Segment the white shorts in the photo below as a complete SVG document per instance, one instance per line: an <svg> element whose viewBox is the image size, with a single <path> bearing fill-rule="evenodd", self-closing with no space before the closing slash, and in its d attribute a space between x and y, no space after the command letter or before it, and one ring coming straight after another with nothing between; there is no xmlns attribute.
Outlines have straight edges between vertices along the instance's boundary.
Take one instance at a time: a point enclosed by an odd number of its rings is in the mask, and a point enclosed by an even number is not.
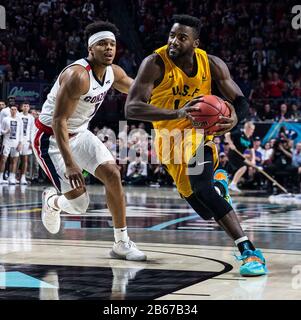
<svg viewBox="0 0 301 320"><path fill-rule="evenodd" d="M20 152L20 154L21 156L30 155L32 154L32 148L30 147L30 143L28 142L24 143L23 142L22 148Z"/></svg>
<svg viewBox="0 0 301 320"><path fill-rule="evenodd" d="M33 151L42 169L44 170L48 177L59 192L64 193L71 191L73 189L70 184L68 179L65 176L66 169L64 161L53 135L49 135L34 126L32 142ZM79 167L94 175L98 166L107 161L115 161L111 153L99 139L93 134L87 130L69 138L69 143L73 158Z"/></svg>
<svg viewBox="0 0 301 320"><path fill-rule="evenodd" d="M19 156L19 152L16 149L16 147L12 147L8 144L3 144L2 146L2 150L1 154L7 157L10 155L12 157L17 157Z"/></svg>

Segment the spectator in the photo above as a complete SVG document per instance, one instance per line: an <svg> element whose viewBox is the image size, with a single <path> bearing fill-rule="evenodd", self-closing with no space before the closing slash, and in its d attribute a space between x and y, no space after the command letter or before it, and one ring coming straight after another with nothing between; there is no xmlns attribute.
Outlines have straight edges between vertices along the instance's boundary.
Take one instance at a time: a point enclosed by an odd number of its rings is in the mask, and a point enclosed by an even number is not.
<svg viewBox="0 0 301 320"><path fill-rule="evenodd" d="M272 120L274 119L274 115L271 109L271 105L268 103L267 102L264 106L264 108L260 116L260 119L263 121L267 121Z"/></svg>
<svg viewBox="0 0 301 320"><path fill-rule="evenodd" d="M126 177L127 184L132 185L145 185L147 181L147 164L141 160L140 154L138 152L136 155L136 159L129 164Z"/></svg>
<svg viewBox="0 0 301 320"><path fill-rule="evenodd" d="M276 114L275 120L280 122L285 121L291 120L292 118L292 117L289 111L288 110L287 104L284 103L280 105L280 110L278 114L277 116Z"/></svg>

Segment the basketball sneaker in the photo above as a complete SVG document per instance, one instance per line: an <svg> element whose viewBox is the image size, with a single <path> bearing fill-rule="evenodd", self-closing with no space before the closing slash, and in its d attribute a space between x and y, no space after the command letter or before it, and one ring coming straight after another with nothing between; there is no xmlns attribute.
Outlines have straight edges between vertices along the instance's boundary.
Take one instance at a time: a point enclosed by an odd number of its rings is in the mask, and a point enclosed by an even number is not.
<svg viewBox="0 0 301 320"><path fill-rule="evenodd" d="M146 255L141 251L139 250L134 242L130 240L126 241L128 242L122 241L114 242L112 252L111 250L110 255L112 258L119 259L134 261L143 261L147 259Z"/></svg>
<svg viewBox="0 0 301 320"><path fill-rule="evenodd" d="M229 189L234 192L240 194L242 192L237 186L237 185L231 182L229 186Z"/></svg>
<svg viewBox="0 0 301 320"><path fill-rule="evenodd" d="M21 177L20 182L21 185L27 185L28 183L25 177L23 177L25 176Z"/></svg>
<svg viewBox="0 0 301 320"><path fill-rule="evenodd" d="M240 274L243 276L258 276L265 275L269 272L266 266L265 259L263 256L262 252L257 249L253 251L251 250L245 250L242 254L241 256L236 256L237 260L242 261L243 261L243 263L240 268Z"/></svg>
<svg viewBox="0 0 301 320"><path fill-rule="evenodd" d="M215 171L214 176L214 185L220 187L219 189L223 189L220 191L224 191L222 192L222 196L232 207L232 201L231 197L229 193L228 182L229 182L228 175L226 171L222 169L219 169Z"/></svg>
<svg viewBox="0 0 301 320"><path fill-rule="evenodd" d="M8 181L3 179L0 179L0 184L8 184Z"/></svg>
<svg viewBox="0 0 301 320"><path fill-rule="evenodd" d="M60 214L61 210L57 210L53 208L48 205L48 199L53 196L58 194L57 193L55 189L56 188L50 187L43 191L42 198L42 210L41 214L42 222L44 226L50 233L55 234L59 232L61 219Z"/></svg>
<svg viewBox="0 0 301 320"><path fill-rule="evenodd" d="M9 177L8 182L8 184L12 185L16 185L17 183L16 179L11 177Z"/></svg>

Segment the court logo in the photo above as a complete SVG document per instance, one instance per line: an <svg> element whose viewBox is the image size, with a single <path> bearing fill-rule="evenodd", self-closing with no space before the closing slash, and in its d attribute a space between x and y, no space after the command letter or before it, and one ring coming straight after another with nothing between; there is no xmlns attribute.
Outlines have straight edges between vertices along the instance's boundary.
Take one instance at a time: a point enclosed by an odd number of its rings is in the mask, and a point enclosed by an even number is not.
<svg viewBox="0 0 301 320"><path fill-rule="evenodd" d="M296 14L293 18L291 24L293 29L297 30L301 29L301 5L296 5L292 7L292 11L290 11L294 14Z"/></svg>
<svg viewBox="0 0 301 320"><path fill-rule="evenodd" d="M292 282L292 289L296 290L300 290L301 288L301 265L295 265L292 269L292 274L297 274L293 277Z"/></svg>
<svg viewBox="0 0 301 320"><path fill-rule="evenodd" d="M0 5L0 29L6 29L6 12L5 7Z"/></svg>

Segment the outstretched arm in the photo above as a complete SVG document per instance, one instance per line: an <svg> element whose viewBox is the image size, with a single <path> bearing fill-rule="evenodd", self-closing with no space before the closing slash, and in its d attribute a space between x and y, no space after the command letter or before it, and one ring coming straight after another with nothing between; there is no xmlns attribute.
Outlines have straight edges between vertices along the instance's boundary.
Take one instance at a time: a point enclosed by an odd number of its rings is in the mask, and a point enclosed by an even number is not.
<svg viewBox="0 0 301 320"><path fill-rule="evenodd" d="M237 123L245 119L247 114L249 105L247 100L238 86L232 79L228 68L224 61L216 56L208 55L211 74L213 79L216 83L219 90L225 98L232 103L227 103L231 110L231 118L222 117L220 122L227 122L225 123L220 123L219 126L222 130L217 134L223 134L230 131Z"/></svg>
<svg viewBox="0 0 301 320"><path fill-rule="evenodd" d="M127 94L129 91L130 87L132 84L134 80L126 74L126 73L121 67L116 65L112 65L113 70L114 74L114 80L113 87L119 91Z"/></svg>
<svg viewBox="0 0 301 320"><path fill-rule="evenodd" d="M130 89L125 106L125 112L126 118L144 121L150 121L171 120L179 118L191 117L188 112L193 110L193 104L197 102L196 99L191 101L182 108L177 110L173 110L162 107L162 109L147 103L150 99L152 91L158 83L160 83L164 76L164 66L160 57L156 54L153 54L145 58L140 67L136 78Z"/></svg>

